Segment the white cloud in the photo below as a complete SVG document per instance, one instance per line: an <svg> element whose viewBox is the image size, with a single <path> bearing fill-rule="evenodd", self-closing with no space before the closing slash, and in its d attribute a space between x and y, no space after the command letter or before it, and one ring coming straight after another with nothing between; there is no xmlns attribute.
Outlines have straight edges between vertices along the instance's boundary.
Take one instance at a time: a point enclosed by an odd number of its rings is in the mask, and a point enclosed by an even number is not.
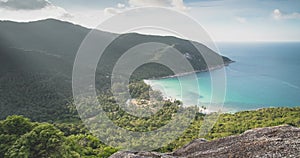
<svg viewBox="0 0 300 158"><path fill-rule="evenodd" d="M105 14L108 15L112 15L120 13L121 11L115 8L105 8L104 11Z"/></svg>
<svg viewBox="0 0 300 158"><path fill-rule="evenodd" d="M15 10L35 10L45 8L53 5L47 0L0 0L0 7L3 8Z"/></svg>
<svg viewBox="0 0 300 158"><path fill-rule="evenodd" d="M129 7L126 7L126 5L121 3L118 3L116 8L109 7L104 9L104 13L107 15L111 15L120 13L129 9L137 7L166 7L173 8L178 10L185 11L189 9L190 8L186 7L183 1L184 0L128 0Z"/></svg>
<svg viewBox="0 0 300 158"><path fill-rule="evenodd" d="M125 8L125 4L119 3L117 5L118 8Z"/></svg>
<svg viewBox="0 0 300 158"><path fill-rule="evenodd" d="M149 6L166 6L168 5L168 1L167 3L168 0L129 0L128 2L130 6L134 7Z"/></svg>
<svg viewBox="0 0 300 158"><path fill-rule="evenodd" d="M108 14L115 14L119 12L118 9L112 8L107 8L104 13L104 10L93 10L89 9L85 10L72 10L66 11L63 7L56 6L47 0L0 0L0 20L7 20L19 22L25 22L34 21L51 18L58 19L63 21L67 21L84 26L84 27L93 28L97 26L102 21L106 19ZM122 7L122 5L118 5Z"/></svg>
<svg viewBox="0 0 300 158"><path fill-rule="evenodd" d="M104 10L99 10L88 9L84 10L70 10L71 14L72 12L73 17L65 20L88 28L93 28L97 27L100 23L104 21L112 15L109 13L108 12L110 11L104 12Z"/></svg>
<svg viewBox="0 0 300 158"><path fill-rule="evenodd" d="M185 5L183 1L184 0L172 0L172 5L176 8L180 10L183 10L184 11L188 9Z"/></svg>
<svg viewBox="0 0 300 158"><path fill-rule="evenodd" d="M49 2L50 1L44 0L0 0L0 20L8 20L21 22L25 22L39 20L49 18L54 18L63 20L67 20L73 18L73 16L64 9L60 7L54 5Z"/></svg>
<svg viewBox="0 0 300 158"><path fill-rule="evenodd" d="M279 9L275 9L272 14L273 18L277 20L286 19L300 19L300 13L295 12L290 14L281 12Z"/></svg>
<svg viewBox="0 0 300 158"><path fill-rule="evenodd" d="M239 23L243 24L247 23L247 19L243 17L235 17L235 18Z"/></svg>
<svg viewBox="0 0 300 158"><path fill-rule="evenodd" d="M183 0L129 0L128 2L130 6L135 7L153 6L162 7L172 7L179 10L187 10L187 8L184 3Z"/></svg>

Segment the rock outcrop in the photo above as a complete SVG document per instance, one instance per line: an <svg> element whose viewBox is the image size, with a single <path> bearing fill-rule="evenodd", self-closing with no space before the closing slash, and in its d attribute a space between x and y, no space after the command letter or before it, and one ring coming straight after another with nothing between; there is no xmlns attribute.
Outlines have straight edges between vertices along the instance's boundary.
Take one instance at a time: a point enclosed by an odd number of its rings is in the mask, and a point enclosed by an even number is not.
<svg viewBox="0 0 300 158"><path fill-rule="evenodd" d="M231 136L224 138L216 140L211 141L207 141L203 139L199 139L195 140L183 147L171 153L165 153L165 154L154 152L119 152L111 156L111 158L187 158L200 158L215 157L219 158L238 157L244 157L251 158L249 157L270 158L268 157L276 158L289 157L293 158L300 157L300 128L289 126L275 126L277 127L260 128L246 131L242 134L235 136Z"/></svg>

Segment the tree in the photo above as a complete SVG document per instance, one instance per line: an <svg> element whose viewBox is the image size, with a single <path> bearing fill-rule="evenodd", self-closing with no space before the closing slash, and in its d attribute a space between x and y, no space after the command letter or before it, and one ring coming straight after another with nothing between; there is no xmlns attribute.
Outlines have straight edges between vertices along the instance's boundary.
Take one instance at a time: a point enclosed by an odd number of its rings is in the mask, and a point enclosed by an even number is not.
<svg viewBox="0 0 300 158"><path fill-rule="evenodd" d="M57 157L71 157L70 152L68 152L68 147L64 144L65 138L63 133L51 124L43 123L34 128L33 130L26 134L20 137L8 151L6 154L6 157L17 158L36 158Z"/></svg>
<svg viewBox="0 0 300 158"><path fill-rule="evenodd" d="M10 116L5 120L0 123L0 134L2 134L15 135L20 136L32 130L33 126L33 125L28 118L24 118L23 116L19 116L13 115L14 116Z"/></svg>

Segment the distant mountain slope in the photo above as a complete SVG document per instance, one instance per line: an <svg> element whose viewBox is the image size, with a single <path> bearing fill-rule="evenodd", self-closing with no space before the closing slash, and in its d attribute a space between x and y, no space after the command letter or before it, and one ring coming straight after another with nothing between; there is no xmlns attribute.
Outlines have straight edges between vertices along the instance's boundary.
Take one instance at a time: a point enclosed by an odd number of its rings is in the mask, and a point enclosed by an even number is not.
<svg viewBox="0 0 300 158"><path fill-rule="evenodd" d="M11 114L23 115L37 121L49 121L59 119L63 119L70 116L66 104L71 98L71 79L73 64L77 51L81 43L90 30L86 28L73 24L52 19L48 19L29 23L21 23L6 21L0 21L0 60L1 64L0 71L0 120ZM173 37L166 37L143 35L133 33L122 35L113 42L106 50L101 61L99 63L96 75L97 85L98 89L103 91L109 87L110 81L110 76L113 66L119 57L127 50L135 45L146 42L159 42L171 45L183 53L188 53L191 57L189 60L196 71L201 70L205 70L208 66L203 62L203 57L194 49L189 41ZM155 64L149 64L138 69L132 76L133 79L139 79L168 76L173 74L169 69L163 66ZM212 57L220 56L203 45L197 43L193 43L201 46L201 51ZM98 31L100 38L108 38L118 36L115 34ZM231 63L230 59L223 57L225 64ZM215 65L219 67L224 65Z"/></svg>

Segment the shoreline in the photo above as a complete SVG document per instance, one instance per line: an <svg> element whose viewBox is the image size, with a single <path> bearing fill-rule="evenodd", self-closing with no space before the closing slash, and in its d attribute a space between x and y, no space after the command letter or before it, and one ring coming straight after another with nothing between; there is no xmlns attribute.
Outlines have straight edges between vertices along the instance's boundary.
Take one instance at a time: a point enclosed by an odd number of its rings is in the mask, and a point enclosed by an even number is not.
<svg viewBox="0 0 300 158"><path fill-rule="evenodd" d="M198 105L199 109L199 112L206 114L214 113L215 112L219 112L223 114L233 114L241 112L245 112L258 111L266 109L287 108L291 108L300 107L300 105L292 106L270 106L254 107L250 109L235 109L231 107L226 107L225 103L224 101L223 105L215 103L209 103L205 102L207 103L201 103ZM171 96L169 95L165 95L163 92L162 94L164 99L162 100L181 100ZM151 86L152 88L151 80L148 80L144 81L146 84ZM202 107L202 106L206 107L204 110ZM153 90L157 90L159 89L155 89ZM188 106L190 105L185 105Z"/></svg>
<svg viewBox="0 0 300 158"><path fill-rule="evenodd" d="M231 61L227 63L222 64L224 65L219 65L212 67L201 70L197 70L189 72L181 73L173 75L166 76L162 77L158 77L149 79L143 79L146 80L155 80L164 79L171 78L180 77L188 75L195 73L207 72L220 69L225 68L225 67L230 65L230 64L235 62L236 61Z"/></svg>
<svg viewBox="0 0 300 158"><path fill-rule="evenodd" d="M222 65L218 65L213 67L207 68L203 70L199 70L190 72L182 73L174 75L167 76L155 78L149 79L144 79L143 82L148 85L154 90L160 91L161 92L164 99L162 99L166 101L169 100L179 100L180 102L180 99L173 97L162 92L162 90L158 89L154 89L153 84L151 82L154 80L166 79L171 78L180 77L188 75L195 73L207 72L224 68L230 64L235 62L236 61L231 61L226 63L225 63ZM217 109L213 108L209 108L205 109L201 108L201 105L199 105L199 112L202 111L202 113L208 114L220 111L220 110L218 107ZM232 113L232 111L228 111L224 110L224 108L222 105L221 112L222 113ZM207 103L202 103L205 104ZM190 105L185 105L188 106ZM209 105L211 105L210 103Z"/></svg>

